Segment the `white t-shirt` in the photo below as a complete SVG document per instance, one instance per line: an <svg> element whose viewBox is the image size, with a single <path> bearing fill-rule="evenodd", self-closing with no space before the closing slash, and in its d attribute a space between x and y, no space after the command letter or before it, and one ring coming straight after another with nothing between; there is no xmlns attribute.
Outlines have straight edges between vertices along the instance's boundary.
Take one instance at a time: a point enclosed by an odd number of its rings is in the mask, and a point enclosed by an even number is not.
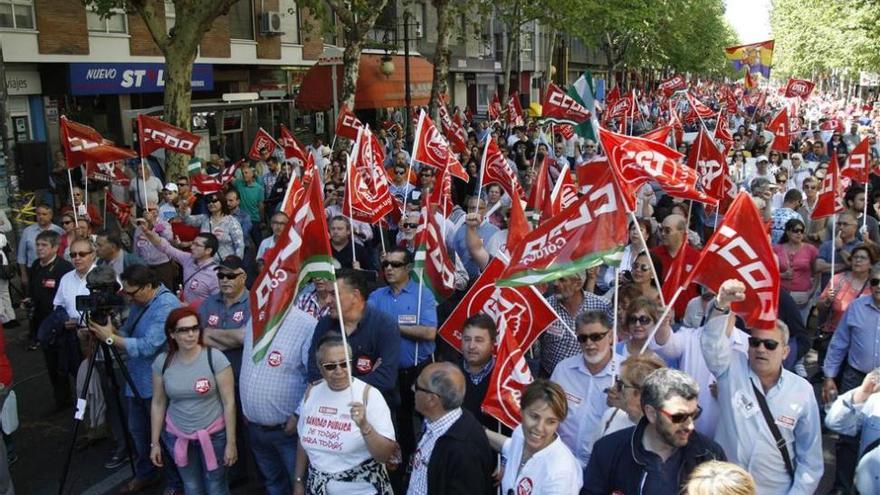
<svg viewBox="0 0 880 495"><path fill-rule="evenodd" d="M313 387L300 407L298 426L300 441L308 456L310 462L317 470L328 473L335 473L353 468L372 457L359 429L350 418L349 412L352 393L349 389L337 392L330 389L326 382L321 382ZM390 411L380 392L371 386L366 405L366 418L377 434L394 441L395 437ZM327 484L327 495L372 495L376 490L368 483L349 483L332 481ZM357 402L362 400L366 383L353 378L353 394Z"/></svg>
<svg viewBox="0 0 880 495"><path fill-rule="evenodd" d="M524 444L524 436L521 424L513 432L512 437L504 443L502 454L506 460L504 474L501 484L501 494L514 493L518 495L578 495L582 485L582 468L572 453L558 437L548 446L533 455L520 470L518 469L522 456Z"/></svg>

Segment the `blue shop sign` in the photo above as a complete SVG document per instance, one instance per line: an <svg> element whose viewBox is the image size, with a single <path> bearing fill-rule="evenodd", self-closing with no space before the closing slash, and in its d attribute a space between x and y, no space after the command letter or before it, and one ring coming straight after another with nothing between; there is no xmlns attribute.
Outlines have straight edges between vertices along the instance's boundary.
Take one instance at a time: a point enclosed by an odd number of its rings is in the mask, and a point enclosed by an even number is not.
<svg viewBox="0 0 880 495"><path fill-rule="evenodd" d="M160 92L164 92L165 70L165 65L160 63L70 63L70 90L73 95L119 94ZM211 64L194 64L192 75L192 92L213 90L213 68Z"/></svg>

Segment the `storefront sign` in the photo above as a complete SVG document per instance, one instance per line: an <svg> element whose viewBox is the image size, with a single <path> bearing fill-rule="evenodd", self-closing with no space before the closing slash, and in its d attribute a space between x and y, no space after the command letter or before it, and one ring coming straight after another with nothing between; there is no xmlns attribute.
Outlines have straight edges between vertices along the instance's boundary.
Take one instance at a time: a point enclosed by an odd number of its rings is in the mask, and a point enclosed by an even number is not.
<svg viewBox="0 0 880 495"><path fill-rule="evenodd" d="M42 93L40 76L38 71L32 70L25 70L7 69L5 74L7 91L8 95L12 96L19 95L38 95Z"/></svg>
<svg viewBox="0 0 880 495"><path fill-rule="evenodd" d="M145 63L70 63L69 68L71 94L78 95L119 94L159 92L165 91L165 64ZM213 90L213 66L209 64L194 64L191 79L193 92Z"/></svg>

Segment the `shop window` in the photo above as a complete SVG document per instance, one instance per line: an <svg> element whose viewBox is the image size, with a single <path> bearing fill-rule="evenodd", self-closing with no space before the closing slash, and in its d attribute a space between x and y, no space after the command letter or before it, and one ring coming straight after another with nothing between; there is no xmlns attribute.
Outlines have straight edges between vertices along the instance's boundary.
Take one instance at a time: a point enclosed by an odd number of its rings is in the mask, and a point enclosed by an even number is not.
<svg viewBox="0 0 880 495"><path fill-rule="evenodd" d="M96 12L92 7L87 10L87 22L88 30L93 33L116 34L127 34L127 16L123 9L111 9L109 16L103 17Z"/></svg>
<svg viewBox="0 0 880 495"><path fill-rule="evenodd" d="M34 13L32 0L0 0L0 28L23 29L34 29Z"/></svg>
<svg viewBox="0 0 880 495"><path fill-rule="evenodd" d="M252 0L239 0L230 7L229 12L227 16L229 24L230 39L249 40L254 40L254 12Z"/></svg>

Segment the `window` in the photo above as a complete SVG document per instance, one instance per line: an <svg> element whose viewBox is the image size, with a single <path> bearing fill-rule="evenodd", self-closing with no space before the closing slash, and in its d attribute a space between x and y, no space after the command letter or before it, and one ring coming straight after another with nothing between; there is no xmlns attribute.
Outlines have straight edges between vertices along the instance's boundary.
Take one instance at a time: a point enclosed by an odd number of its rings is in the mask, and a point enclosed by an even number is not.
<svg viewBox="0 0 880 495"><path fill-rule="evenodd" d="M34 29L34 14L32 0L0 0L0 28L25 29Z"/></svg>
<svg viewBox="0 0 880 495"><path fill-rule="evenodd" d="M531 30L527 30L523 29L520 33L520 41L521 61L533 61L533 56L534 34Z"/></svg>
<svg viewBox="0 0 880 495"><path fill-rule="evenodd" d="M407 9L410 14L409 18L410 26L410 38L415 39L423 39L425 35L424 34L426 30L425 21L425 3L415 3Z"/></svg>
<svg viewBox="0 0 880 495"><path fill-rule="evenodd" d="M230 7L228 15L230 39L254 40L254 14L252 0L239 0Z"/></svg>
<svg viewBox="0 0 880 495"><path fill-rule="evenodd" d="M172 0L165 0L164 5L166 32L166 33L170 33L176 22L176 13L174 4Z"/></svg>
<svg viewBox="0 0 880 495"><path fill-rule="evenodd" d="M112 34L127 34L127 16L123 9L111 9L109 17L103 18L92 8L87 8L87 24L89 32Z"/></svg>
<svg viewBox="0 0 880 495"><path fill-rule="evenodd" d="M282 16L282 24L284 33L281 37L281 43L300 44L299 30L299 12L298 7L294 0L281 0L279 5Z"/></svg>

